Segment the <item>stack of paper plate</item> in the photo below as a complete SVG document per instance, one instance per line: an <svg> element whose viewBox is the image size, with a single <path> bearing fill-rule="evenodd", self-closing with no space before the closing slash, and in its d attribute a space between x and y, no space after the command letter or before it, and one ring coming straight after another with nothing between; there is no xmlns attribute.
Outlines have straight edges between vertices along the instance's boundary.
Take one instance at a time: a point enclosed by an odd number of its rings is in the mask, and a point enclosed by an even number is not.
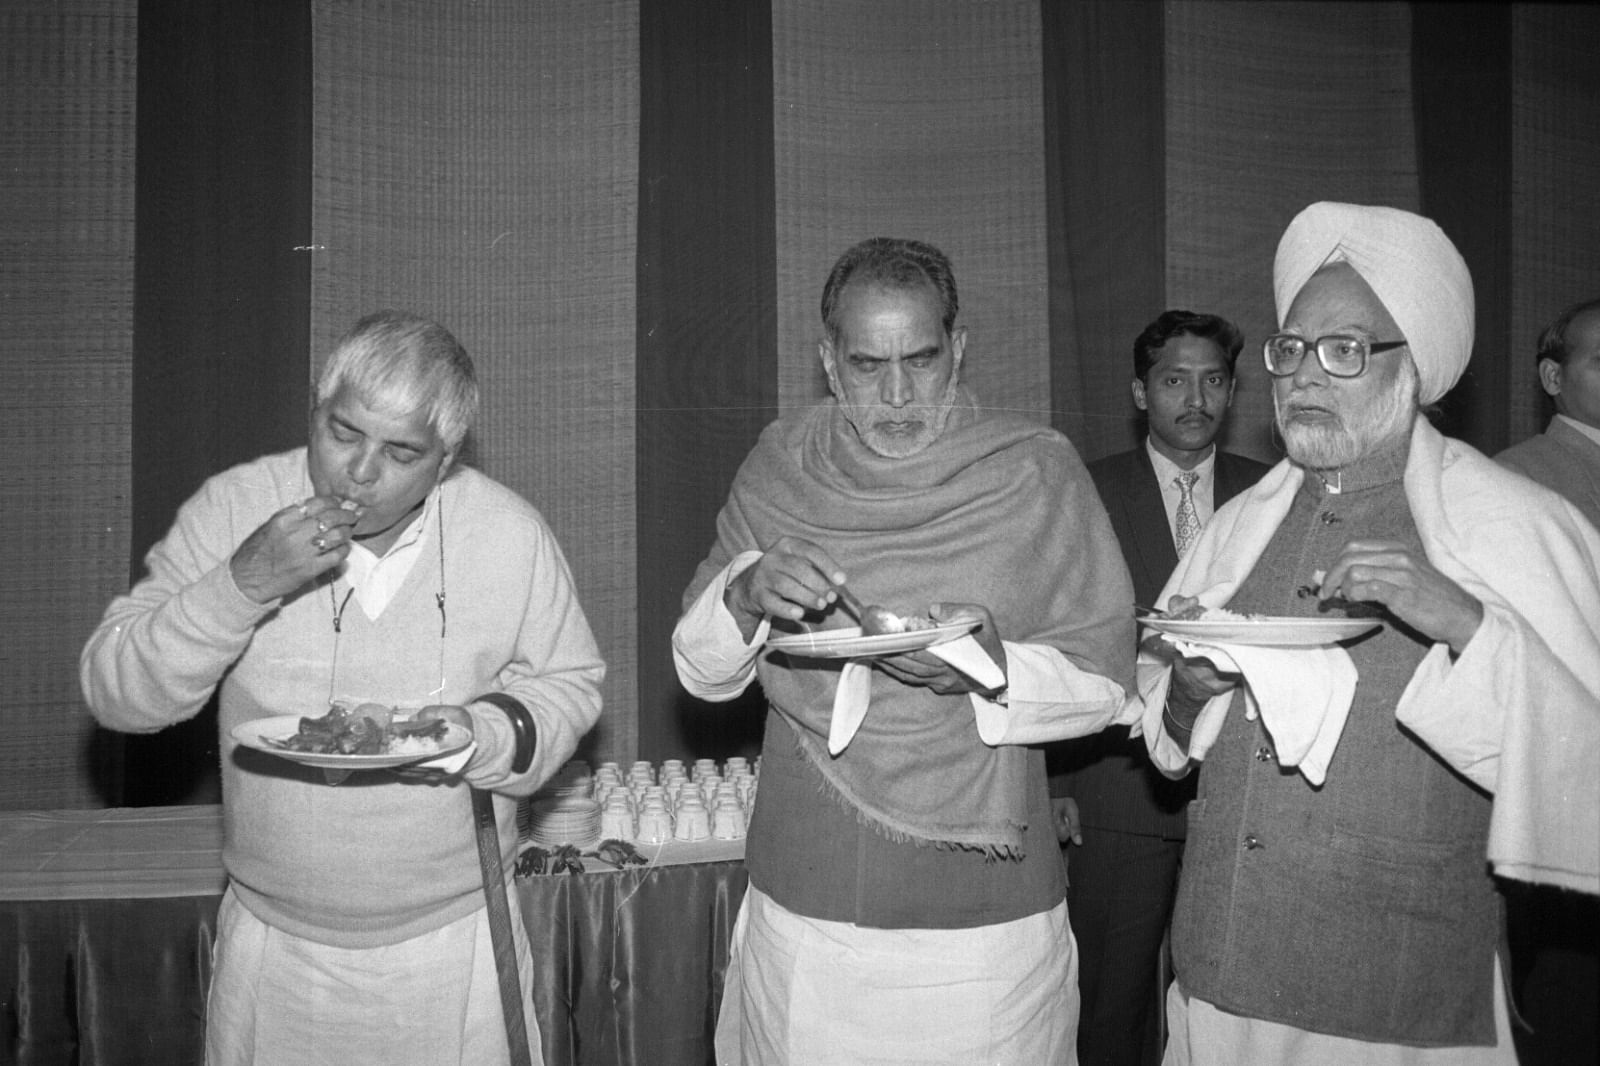
<svg viewBox="0 0 1600 1066"><path fill-rule="evenodd" d="M599 840L600 806L592 797L594 778L586 761L575 759L564 765L519 811L519 837L544 848L570 844L581 847L592 845Z"/></svg>
<svg viewBox="0 0 1600 1066"><path fill-rule="evenodd" d="M578 796L535 798L530 807L530 822L526 838L532 843L547 848L571 844L580 848L591 846L599 840L601 813L600 805L590 798Z"/></svg>

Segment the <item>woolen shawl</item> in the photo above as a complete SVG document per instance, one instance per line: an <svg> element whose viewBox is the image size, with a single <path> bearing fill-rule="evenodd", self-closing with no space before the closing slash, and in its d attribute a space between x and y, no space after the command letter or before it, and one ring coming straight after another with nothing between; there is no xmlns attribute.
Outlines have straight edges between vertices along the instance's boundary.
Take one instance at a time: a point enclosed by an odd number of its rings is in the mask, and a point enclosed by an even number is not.
<svg viewBox="0 0 1600 1066"><path fill-rule="evenodd" d="M743 465L718 520L718 542L684 597L687 606L741 550L765 550L784 535L817 543L842 567L859 598L905 614L923 614L934 603L976 603L989 608L1004 641L1054 646L1082 670L1113 678L1131 691L1132 653L1131 586L1102 506L1074 448L1060 433L1016 417L983 411L963 389L942 434L931 446L908 458L886 459L867 448L836 402L805 409L769 426ZM1027 807L1024 747L987 747L979 737L968 696L940 696L873 670L870 708L857 736L839 757L828 756L826 739L842 661L798 658L767 652L758 663L758 677L771 704L793 727L805 756L836 796L891 839L979 849L998 857L1019 857ZM806 619L811 628L837 628L856 624L838 607Z"/></svg>

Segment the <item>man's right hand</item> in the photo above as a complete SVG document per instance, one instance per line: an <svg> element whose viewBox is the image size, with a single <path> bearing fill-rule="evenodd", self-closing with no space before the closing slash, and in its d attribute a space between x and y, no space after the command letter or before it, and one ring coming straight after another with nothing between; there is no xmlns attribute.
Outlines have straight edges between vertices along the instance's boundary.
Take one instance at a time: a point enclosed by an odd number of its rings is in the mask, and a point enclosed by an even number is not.
<svg viewBox="0 0 1600 1066"><path fill-rule="evenodd" d="M1072 797L1052 797L1052 812L1057 841L1063 844L1070 843L1081 846L1083 842L1081 818L1078 805Z"/></svg>
<svg viewBox="0 0 1600 1066"><path fill-rule="evenodd" d="M349 554L352 528L360 516L360 509L346 509L337 497L315 496L277 512L244 540L228 563L236 585L245 596L259 604L272 603L338 565Z"/></svg>
<svg viewBox="0 0 1600 1066"><path fill-rule="evenodd" d="M1140 644L1140 651L1172 666L1172 675L1167 698L1167 710L1172 719L1183 729L1191 728L1203 708L1212 698L1225 694L1242 683L1242 675L1235 672L1220 670L1212 659L1201 656L1184 656L1176 645L1158 633L1150 632ZM1199 602L1195 597L1172 596L1169 601L1168 615L1177 614Z"/></svg>
<svg viewBox="0 0 1600 1066"><path fill-rule="evenodd" d="M806 612L825 610L837 597L833 586L845 582L845 574L824 550L811 542L796 537L783 537L766 549L761 558L731 581L723 598L746 641L752 639L763 618L768 616L798 621Z"/></svg>

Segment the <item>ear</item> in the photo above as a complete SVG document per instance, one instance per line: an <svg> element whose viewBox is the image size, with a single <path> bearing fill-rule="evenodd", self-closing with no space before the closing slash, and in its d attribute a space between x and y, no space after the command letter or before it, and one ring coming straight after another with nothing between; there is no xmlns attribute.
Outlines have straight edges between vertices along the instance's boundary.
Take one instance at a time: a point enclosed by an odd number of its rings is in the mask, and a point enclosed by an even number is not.
<svg viewBox="0 0 1600 1066"><path fill-rule="evenodd" d="M1562 364L1552 358L1544 358L1539 361L1538 367L1540 383L1545 393L1553 397L1559 396L1562 390Z"/></svg>
<svg viewBox="0 0 1600 1066"><path fill-rule="evenodd" d="M965 344L967 339L967 331L965 326L957 326L951 332L951 343L953 355L953 366L955 371L959 371L963 361Z"/></svg>
<svg viewBox="0 0 1600 1066"><path fill-rule="evenodd" d="M1142 412L1148 410L1145 384L1141 379L1135 378L1131 380L1131 389L1133 401L1136 408Z"/></svg>
<svg viewBox="0 0 1600 1066"><path fill-rule="evenodd" d="M818 343L818 354L827 379L836 394L839 389L835 352L831 338L824 336Z"/></svg>
<svg viewBox="0 0 1600 1066"><path fill-rule="evenodd" d="M1237 377L1230 373L1229 384L1227 398L1225 405L1225 410L1230 408L1234 399L1237 382Z"/></svg>

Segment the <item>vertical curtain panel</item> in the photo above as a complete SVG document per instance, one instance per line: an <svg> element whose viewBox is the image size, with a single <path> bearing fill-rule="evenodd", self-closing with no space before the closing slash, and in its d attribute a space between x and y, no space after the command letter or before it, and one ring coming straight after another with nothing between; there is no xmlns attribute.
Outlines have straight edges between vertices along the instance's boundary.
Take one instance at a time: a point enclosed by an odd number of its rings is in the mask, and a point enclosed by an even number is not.
<svg viewBox="0 0 1600 1066"><path fill-rule="evenodd" d="M14 0L0 7L0 279L0 360L7 378L0 396L0 542L5 545L0 575L0 727L0 807L94 807L117 801L121 775L116 749L95 731L79 696L76 666L79 651L109 597L127 586L130 515L130 407L133 300L136 30L133 8L120 0Z"/></svg>
<svg viewBox="0 0 1600 1066"><path fill-rule="evenodd" d="M738 466L776 410L771 21L768 6L737 0L653 0L640 6L640 188L636 328L638 625L639 698L635 708L639 737L638 756L655 761L737 753L755 755L763 723L759 690L717 707L691 698L677 682L669 642L684 591L714 538L715 519Z"/></svg>
<svg viewBox="0 0 1600 1066"><path fill-rule="evenodd" d="M1581 301L1600 297L1600 107L1600 65L1596 65L1594 43L1600 40L1600 6L1559 4L1517 4L1512 9L1512 136L1510 144L1512 175L1510 334L1506 351L1484 353L1506 364L1509 442L1518 442L1542 430L1552 410L1537 381L1534 353L1539 332L1565 308Z"/></svg>
<svg viewBox="0 0 1600 1066"><path fill-rule="evenodd" d="M1119 0L1085 0L1069 3L1041 0L1050 326L1050 383L1053 426L1069 437L1087 461L1134 446L1143 431L1131 401L1131 342L1143 325L1165 307L1166 181L1165 56L1155 43L1164 40L1164 6L1157 4L1129 4Z"/></svg>
<svg viewBox="0 0 1600 1066"><path fill-rule="evenodd" d="M302 4L241 4L234 0L139 0L132 405L132 580L143 577L145 551L167 532L176 509L208 476L257 456L304 443L307 405L304 365L308 306L310 13ZM154 735L116 738L126 770L120 802L130 805L212 802L220 796L215 702L187 721Z"/></svg>

